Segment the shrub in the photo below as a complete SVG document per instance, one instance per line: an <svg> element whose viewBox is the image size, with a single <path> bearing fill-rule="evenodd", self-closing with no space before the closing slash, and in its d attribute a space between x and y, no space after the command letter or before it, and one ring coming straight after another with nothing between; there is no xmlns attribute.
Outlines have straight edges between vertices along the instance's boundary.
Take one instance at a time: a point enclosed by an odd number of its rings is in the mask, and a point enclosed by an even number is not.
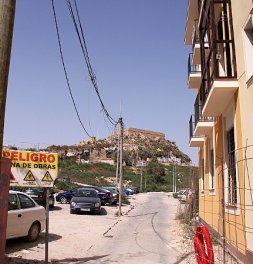
<svg viewBox="0 0 253 264"><path fill-rule="evenodd" d="M178 193L173 193L173 198L178 198Z"/></svg>

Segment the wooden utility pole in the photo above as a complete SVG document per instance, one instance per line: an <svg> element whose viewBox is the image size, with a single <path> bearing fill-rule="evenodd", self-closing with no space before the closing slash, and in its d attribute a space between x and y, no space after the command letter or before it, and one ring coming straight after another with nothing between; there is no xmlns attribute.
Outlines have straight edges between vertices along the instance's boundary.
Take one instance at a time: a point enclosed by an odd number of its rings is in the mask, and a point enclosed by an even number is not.
<svg viewBox="0 0 253 264"><path fill-rule="evenodd" d="M4 124L5 111L6 101L7 90L9 71L10 59L13 33L15 12L16 0L0 0L0 75L1 73L0 80L0 153L2 157L3 138Z"/></svg>
<svg viewBox="0 0 253 264"><path fill-rule="evenodd" d="M2 157L3 139L4 124L5 112L7 89L9 72L10 59L13 33L15 12L16 0L0 0L0 210L1 214L0 229L0 263L4 263L5 253L5 243L7 222L8 206L8 192L9 180L7 176L8 174L4 169L4 161ZM10 164L9 166L9 172L10 170Z"/></svg>
<svg viewBox="0 0 253 264"><path fill-rule="evenodd" d="M119 160L120 146L120 134L119 132L118 139L117 153L117 157L116 170L116 184L115 184L118 189L119 183Z"/></svg>
<svg viewBox="0 0 253 264"><path fill-rule="evenodd" d="M119 208L118 215L121 216L122 214L121 209L122 201L123 185L122 187L123 179L123 121L121 117L120 117L118 122L120 126L120 140L119 144L120 148L119 147L120 152L119 157L120 164L119 173Z"/></svg>

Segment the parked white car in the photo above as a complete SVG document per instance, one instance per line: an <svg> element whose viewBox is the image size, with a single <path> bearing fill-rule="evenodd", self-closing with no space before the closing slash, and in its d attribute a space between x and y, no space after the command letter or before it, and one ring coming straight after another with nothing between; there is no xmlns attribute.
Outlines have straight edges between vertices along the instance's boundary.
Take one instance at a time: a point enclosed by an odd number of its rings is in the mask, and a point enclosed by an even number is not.
<svg viewBox="0 0 253 264"><path fill-rule="evenodd" d="M27 237L27 240L30 242L36 241L41 231L45 229L46 216L45 212L45 208L39 205L30 197L24 193L16 191L11 191L10 189L9 194L9 204L7 226L6 239L21 237Z"/></svg>
<svg viewBox="0 0 253 264"><path fill-rule="evenodd" d="M189 202L192 198L192 190L190 189L185 189L187 190L182 190L178 192L178 197L179 201L184 202Z"/></svg>

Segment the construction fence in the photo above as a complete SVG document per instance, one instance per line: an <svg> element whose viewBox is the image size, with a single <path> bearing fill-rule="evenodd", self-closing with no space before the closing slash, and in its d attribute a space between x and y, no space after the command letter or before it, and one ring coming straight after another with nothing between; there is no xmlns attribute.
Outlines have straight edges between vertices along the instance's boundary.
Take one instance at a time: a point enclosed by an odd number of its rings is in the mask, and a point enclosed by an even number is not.
<svg viewBox="0 0 253 264"><path fill-rule="evenodd" d="M253 252L253 146L247 146L243 148L229 151L227 155L219 156L218 153L214 156L213 163L207 162L200 162L198 174L193 169L189 181L187 196L179 197L178 217L183 221L186 228L192 238L192 242L196 257L196 263L253 263L251 252ZM202 262L202 258L207 258Z"/></svg>

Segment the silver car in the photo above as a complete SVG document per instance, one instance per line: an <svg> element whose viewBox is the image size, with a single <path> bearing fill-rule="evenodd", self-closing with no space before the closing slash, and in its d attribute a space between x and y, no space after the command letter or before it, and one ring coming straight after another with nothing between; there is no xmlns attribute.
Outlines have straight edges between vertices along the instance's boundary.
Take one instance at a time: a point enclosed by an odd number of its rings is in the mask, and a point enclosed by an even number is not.
<svg viewBox="0 0 253 264"><path fill-rule="evenodd" d="M45 208L39 205L30 197L23 192L13 191L9 190L9 202L7 226L6 239L21 237L26 237L29 242L32 242L37 240L40 233L42 231L45 229L46 216L45 213Z"/></svg>

